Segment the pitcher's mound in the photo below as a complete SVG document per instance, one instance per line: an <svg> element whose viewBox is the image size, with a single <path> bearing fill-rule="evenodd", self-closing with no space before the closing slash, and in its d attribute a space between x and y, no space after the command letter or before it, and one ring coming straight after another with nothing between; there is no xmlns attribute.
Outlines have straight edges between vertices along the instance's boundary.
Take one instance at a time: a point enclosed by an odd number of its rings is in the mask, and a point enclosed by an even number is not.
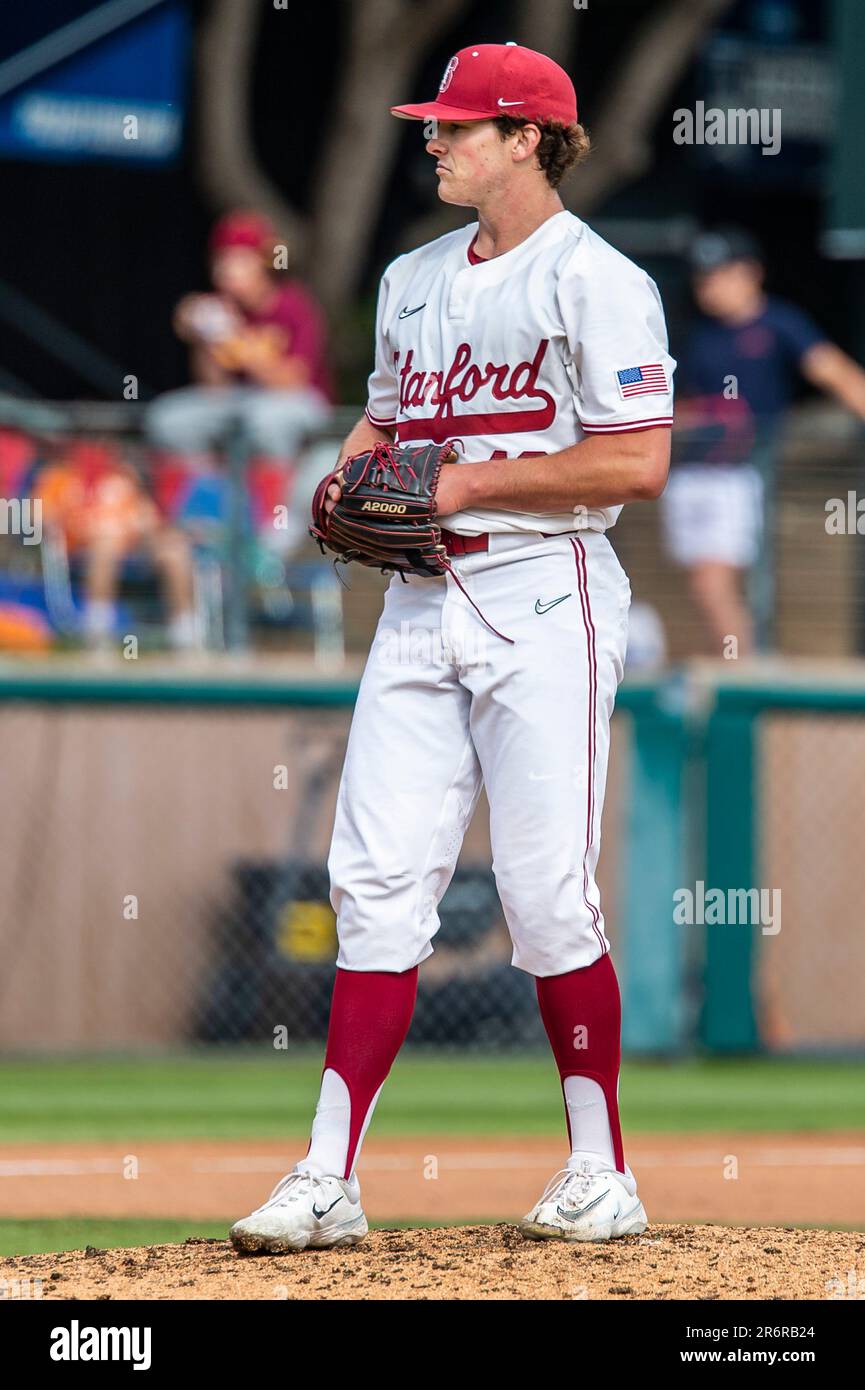
<svg viewBox="0 0 865 1390"><path fill-rule="evenodd" d="M513 1225L372 1231L362 1245L344 1250L307 1252L284 1256L238 1256L225 1241L192 1239L182 1244L129 1249L77 1251L0 1260L0 1278L9 1296L61 1299L540 1299L815 1299L863 1297L865 1274L865 1234L779 1228L727 1228L716 1226L655 1225L643 1235L600 1244L526 1241Z"/></svg>

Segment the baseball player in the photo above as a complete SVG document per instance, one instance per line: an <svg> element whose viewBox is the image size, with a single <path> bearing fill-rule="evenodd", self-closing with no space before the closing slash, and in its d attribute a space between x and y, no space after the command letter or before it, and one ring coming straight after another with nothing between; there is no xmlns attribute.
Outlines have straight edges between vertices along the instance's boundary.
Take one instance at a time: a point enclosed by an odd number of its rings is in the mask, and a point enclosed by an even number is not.
<svg viewBox="0 0 865 1390"><path fill-rule="evenodd" d="M398 117L423 121L442 202L477 210L477 220L393 261L381 280L367 409L342 446L342 460L397 444L454 444L460 460L441 467L436 500L449 566L445 574L392 579L359 692L343 772L329 864L340 947L321 1089L307 1154L259 1208L230 1231L236 1249L275 1252L358 1243L367 1231L355 1167L379 1094L410 1027L420 963L432 953L438 915L482 783L487 791L496 882L513 944L513 965L535 976L540 1009L562 1080L571 1154L521 1225L527 1236L598 1241L644 1231L646 1216L624 1155L617 1106L621 1004L595 878L614 700L625 657L630 585L605 535L626 502L659 497L668 473L673 371L660 298L651 279L564 208L556 187L588 149L568 74L546 56L513 44L480 44L460 50L448 63L436 100L393 109ZM342 495L333 483L326 506L332 510Z"/></svg>
<svg viewBox="0 0 865 1390"><path fill-rule="evenodd" d="M688 584L703 621L709 652L723 652L731 636L737 637L739 657L749 655L753 647L753 622L742 580L773 536L770 522L774 503L774 458L783 421L791 403L797 373L865 421L865 371L829 338L801 307L765 292L763 255L757 242L739 227L724 227L699 235L690 254L694 294L701 317L686 342L681 358L686 398L678 418L679 446L661 509L667 553L685 570Z"/></svg>

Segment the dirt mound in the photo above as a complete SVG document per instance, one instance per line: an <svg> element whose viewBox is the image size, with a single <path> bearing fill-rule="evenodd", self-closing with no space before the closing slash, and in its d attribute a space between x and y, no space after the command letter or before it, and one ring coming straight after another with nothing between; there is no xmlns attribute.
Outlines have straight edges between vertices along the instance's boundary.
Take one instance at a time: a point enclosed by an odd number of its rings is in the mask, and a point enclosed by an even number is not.
<svg viewBox="0 0 865 1390"><path fill-rule="evenodd" d="M865 1234L808 1230L669 1225L654 1226L644 1235L605 1244L534 1243L524 1240L513 1225L375 1231L357 1248L275 1257L239 1257L224 1241L191 1239L183 1244L103 1251L94 1249L0 1260L0 1279L8 1297L33 1296L54 1299L476 1299L821 1299L852 1296L865 1278Z"/></svg>

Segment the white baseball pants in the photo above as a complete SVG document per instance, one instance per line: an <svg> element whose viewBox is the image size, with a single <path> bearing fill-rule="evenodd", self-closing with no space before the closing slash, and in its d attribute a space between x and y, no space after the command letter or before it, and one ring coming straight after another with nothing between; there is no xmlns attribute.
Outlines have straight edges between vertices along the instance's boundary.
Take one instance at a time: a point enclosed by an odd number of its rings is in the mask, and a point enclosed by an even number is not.
<svg viewBox="0 0 865 1390"><path fill-rule="evenodd" d="M337 806L329 866L339 941L338 966L350 971L407 971L430 955L439 922L437 908L451 878L482 783L489 799L494 874L513 945L513 964L535 976L557 975L589 966L608 949L595 877L609 749L610 718L624 663L631 588L606 536L596 531L545 538L536 533L491 535L489 551L452 559L453 567L472 600L501 637L489 630L451 577L392 579L357 698Z"/></svg>

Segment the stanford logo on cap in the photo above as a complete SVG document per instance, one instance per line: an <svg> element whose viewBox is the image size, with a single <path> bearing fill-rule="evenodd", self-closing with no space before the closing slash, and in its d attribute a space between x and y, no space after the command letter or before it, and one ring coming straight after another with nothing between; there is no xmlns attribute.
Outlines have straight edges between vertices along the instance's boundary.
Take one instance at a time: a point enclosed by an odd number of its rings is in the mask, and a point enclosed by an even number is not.
<svg viewBox="0 0 865 1390"><path fill-rule="evenodd" d="M439 89L439 94L443 94L449 87L458 66L459 61L458 56L453 56L450 60L444 72Z"/></svg>
<svg viewBox="0 0 865 1390"><path fill-rule="evenodd" d="M534 122L557 121L570 126L578 121L576 96L571 79L561 67L544 54L512 44L479 44L459 50L446 65L436 98L428 102L391 107L392 112L401 118L419 120L440 119L447 122L495 120L508 111Z"/></svg>

